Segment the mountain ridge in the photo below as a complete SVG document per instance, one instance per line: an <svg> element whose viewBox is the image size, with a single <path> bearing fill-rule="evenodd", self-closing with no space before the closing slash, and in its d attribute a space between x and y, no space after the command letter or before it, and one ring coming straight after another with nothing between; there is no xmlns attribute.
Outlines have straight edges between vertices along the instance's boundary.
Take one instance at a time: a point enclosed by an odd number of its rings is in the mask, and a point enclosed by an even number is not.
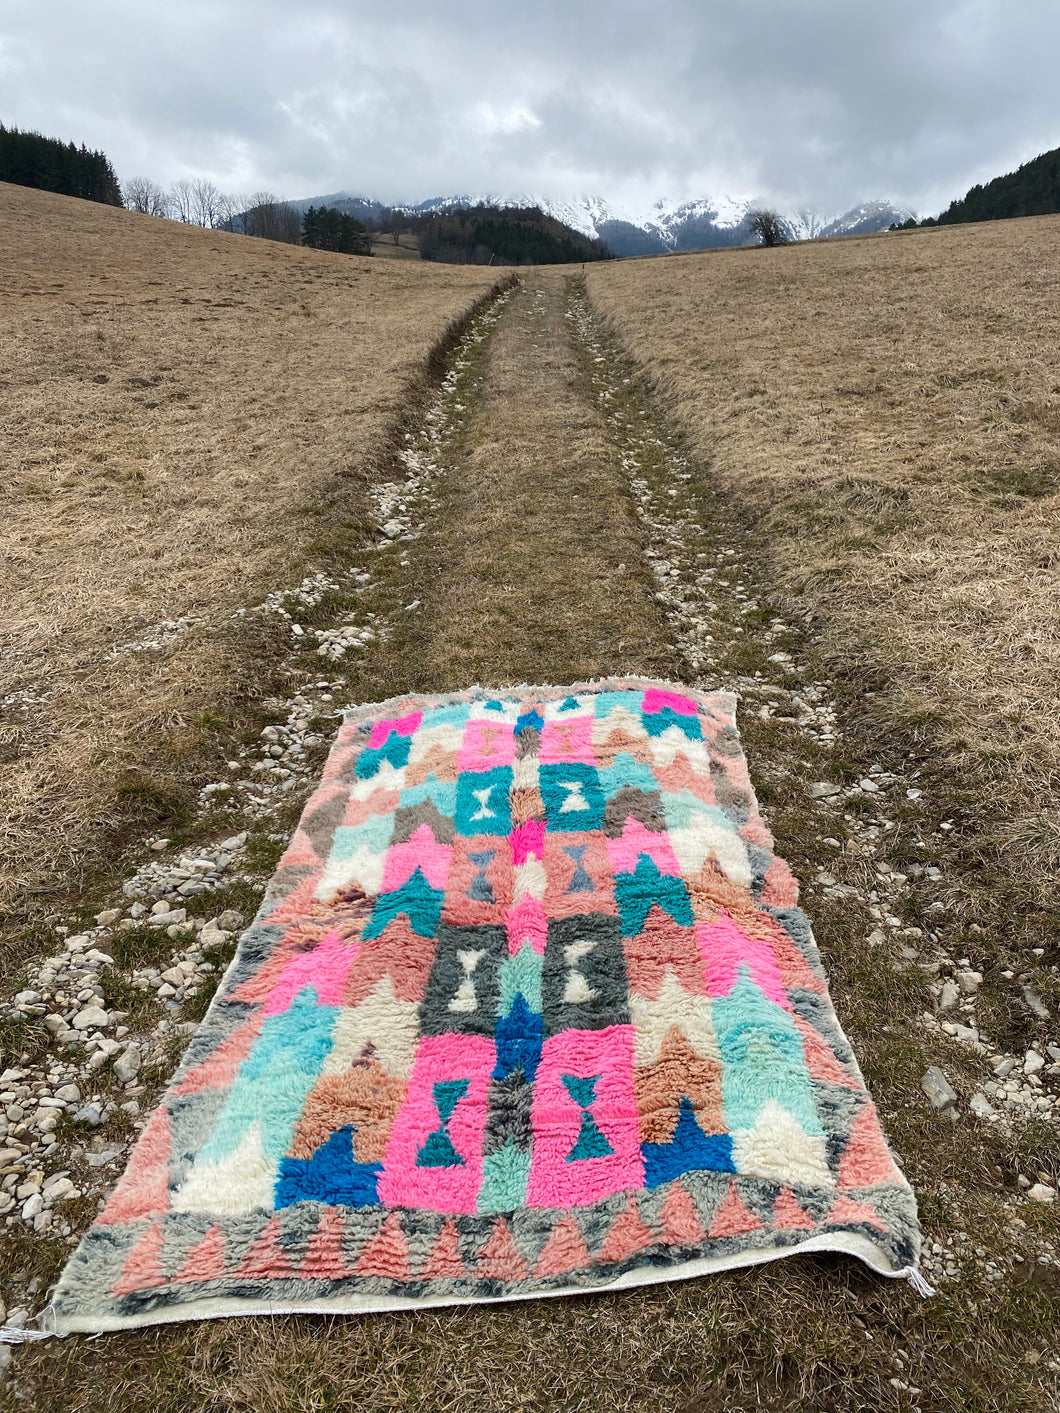
<svg viewBox="0 0 1060 1413"><path fill-rule="evenodd" d="M506 196L489 192L436 196L417 203L404 203L389 207L373 198L342 191L290 202L298 210L324 203L361 218L376 220L389 209L417 216L487 205L503 208L533 207L590 239L603 239L617 256L646 255L730 246L754 242L750 230L750 213L763 203L722 195L692 200L661 198L645 206L622 205L598 196L559 198L530 193ZM885 200L863 202L842 213L821 214L806 210L779 213L789 238L795 240L874 232L909 219L912 213Z"/></svg>

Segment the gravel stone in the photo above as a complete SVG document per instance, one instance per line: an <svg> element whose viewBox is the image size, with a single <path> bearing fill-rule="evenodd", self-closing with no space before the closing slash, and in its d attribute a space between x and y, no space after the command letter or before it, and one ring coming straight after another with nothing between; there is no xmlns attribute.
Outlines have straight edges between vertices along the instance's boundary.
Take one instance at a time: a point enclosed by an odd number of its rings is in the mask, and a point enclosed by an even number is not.
<svg viewBox="0 0 1060 1413"><path fill-rule="evenodd" d="M959 999L959 993L957 985L952 981L947 981L943 985L939 1001L939 1011L947 1011L955 1008Z"/></svg>
<svg viewBox="0 0 1060 1413"><path fill-rule="evenodd" d="M106 1026L110 1021L110 1016L107 1011L97 1005L87 1005L74 1016L71 1022L73 1028L79 1030L86 1030L95 1029Z"/></svg>
<svg viewBox="0 0 1060 1413"><path fill-rule="evenodd" d="M1023 986L1022 993L1026 1004L1031 1011L1038 1019L1047 1020L1051 1018L1051 1012L1042 1000L1030 986Z"/></svg>
<svg viewBox="0 0 1060 1413"><path fill-rule="evenodd" d="M139 1046L133 1043L128 1045L126 1049L116 1058L113 1064L113 1071L121 1083L128 1083L135 1079L141 1066L142 1056Z"/></svg>
<svg viewBox="0 0 1060 1413"><path fill-rule="evenodd" d="M943 1111L956 1107L958 1097L939 1067L931 1066L923 1075L921 1081L922 1088L934 1108Z"/></svg>

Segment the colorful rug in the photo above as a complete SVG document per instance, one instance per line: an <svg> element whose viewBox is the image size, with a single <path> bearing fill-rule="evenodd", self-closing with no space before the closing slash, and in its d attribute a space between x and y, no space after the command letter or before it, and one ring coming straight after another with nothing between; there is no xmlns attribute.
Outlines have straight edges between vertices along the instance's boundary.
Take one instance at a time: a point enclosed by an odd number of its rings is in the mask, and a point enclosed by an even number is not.
<svg viewBox="0 0 1060 1413"><path fill-rule="evenodd" d="M759 814L734 722L734 698L637 680L402 699L350 713L278 871L164 1100L149 1120L116 1191L66 1267L51 1310L59 1334L255 1312L357 1312L567 1294L675 1279L808 1251L852 1252L882 1274L910 1274L920 1249L914 1198L887 1147L875 1109L829 1000L823 968L792 878Z"/></svg>

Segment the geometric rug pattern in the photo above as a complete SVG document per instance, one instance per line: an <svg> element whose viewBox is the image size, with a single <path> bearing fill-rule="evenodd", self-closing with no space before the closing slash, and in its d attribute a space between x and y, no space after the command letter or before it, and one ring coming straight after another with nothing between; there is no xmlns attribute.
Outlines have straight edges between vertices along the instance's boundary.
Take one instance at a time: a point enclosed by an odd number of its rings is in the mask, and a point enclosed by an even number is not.
<svg viewBox="0 0 1060 1413"><path fill-rule="evenodd" d="M252 1312L361 1311L583 1292L693 1275L809 1250L851 1251L885 1274L907 1273L920 1252L915 1201L888 1148L872 1101L829 999L824 971L789 868L775 854L750 784L730 697L629 678L598 683L403 699L350 712L266 896L162 1102L152 1115L114 1192L65 1270L51 1310L58 1333Z"/></svg>

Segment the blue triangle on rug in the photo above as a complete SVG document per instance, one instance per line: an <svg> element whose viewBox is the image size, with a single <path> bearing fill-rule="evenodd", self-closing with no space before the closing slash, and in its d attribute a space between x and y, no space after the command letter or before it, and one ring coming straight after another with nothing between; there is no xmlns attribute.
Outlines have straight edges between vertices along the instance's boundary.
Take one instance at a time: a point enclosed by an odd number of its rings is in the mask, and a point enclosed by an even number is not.
<svg viewBox="0 0 1060 1413"><path fill-rule="evenodd" d="M345 1126L331 1135L308 1160L283 1158L275 1190L276 1209L308 1200L314 1200L334 1205L373 1206L378 1204L377 1181L382 1168L380 1163L358 1163L353 1156L353 1127Z"/></svg>
<svg viewBox="0 0 1060 1413"><path fill-rule="evenodd" d="M679 1116L670 1143L642 1144L642 1150L645 1166L645 1181L647 1186L653 1188L691 1171L703 1170L710 1171L735 1172L732 1156L732 1137L728 1134L706 1136L699 1125L690 1099L684 1096L680 1101Z"/></svg>

